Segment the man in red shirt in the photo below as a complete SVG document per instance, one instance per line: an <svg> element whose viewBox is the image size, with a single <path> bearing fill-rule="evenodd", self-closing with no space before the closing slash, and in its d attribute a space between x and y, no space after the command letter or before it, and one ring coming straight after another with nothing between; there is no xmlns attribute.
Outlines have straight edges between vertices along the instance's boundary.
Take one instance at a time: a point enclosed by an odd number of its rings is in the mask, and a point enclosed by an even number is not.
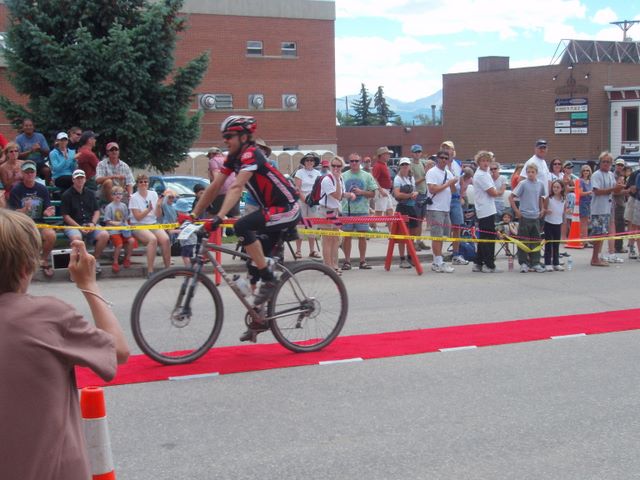
<svg viewBox="0 0 640 480"><path fill-rule="evenodd" d="M376 152L376 160L371 172L378 185L378 188L375 193L374 204L375 215L378 216L384 215L389 216L393 215L394 208L391 194L392 184L390 172L387 164L393 152L386 147L379 147Z"/></svg>
<svg viewBox="0 0 640 480"><path fill-rule="evenodd" d="M96 139L97 135L91 130L84 131L78 142L78 150L75 157L79 168L85 172L87 181L85 187L93 190L97 190L96 175L96 171L99 160L93 150L96 144Z"/></svg>

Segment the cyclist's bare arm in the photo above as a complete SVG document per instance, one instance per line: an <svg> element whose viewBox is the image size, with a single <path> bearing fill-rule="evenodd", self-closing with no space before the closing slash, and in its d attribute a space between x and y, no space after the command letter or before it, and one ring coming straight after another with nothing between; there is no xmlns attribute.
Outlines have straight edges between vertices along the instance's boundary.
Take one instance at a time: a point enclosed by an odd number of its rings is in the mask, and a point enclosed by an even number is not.
<svg viewBox="0 0 640 480"><path fill-rule="evenodd" d="M195 218L199 218L206 209L213 201L217 195L227 178L227 176L221 172L216 172L214 180L205 190L202 196L194 208L192 213Z"/></svg>

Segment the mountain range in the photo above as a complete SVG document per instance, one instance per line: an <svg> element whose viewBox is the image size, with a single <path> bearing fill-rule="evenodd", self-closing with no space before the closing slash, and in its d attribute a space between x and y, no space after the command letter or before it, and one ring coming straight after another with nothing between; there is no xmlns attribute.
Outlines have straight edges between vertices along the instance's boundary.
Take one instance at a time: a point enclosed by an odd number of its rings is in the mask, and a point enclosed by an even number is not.
<svg viewBox="0 0 640 480"><path fill-rule="evenodd" d="M409 102L405 102L386 96L385 97L391 110L401 117L404 123L409 123L413 121L418 122L415 117L419 115L425 115L428 119L432 119L432 110L431 105L436 105L436 119L439 119L441 115L442 99L442 89L429 96L425 97ZM337 111L345 112L345 96L336 99L336 107ZM352 109L351 105L352 101L359 99L359 94L346 96L350 113ZM373 100L370 108L373 108Z"/></svg>

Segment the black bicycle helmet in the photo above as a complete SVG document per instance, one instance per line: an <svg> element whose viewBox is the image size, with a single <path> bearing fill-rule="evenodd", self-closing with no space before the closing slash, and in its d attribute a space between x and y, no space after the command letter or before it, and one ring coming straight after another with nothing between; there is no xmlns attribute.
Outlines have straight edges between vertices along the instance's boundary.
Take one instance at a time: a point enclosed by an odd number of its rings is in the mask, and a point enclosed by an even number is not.
<svg viewBox="0 0 640 480"><path fill-rule="evenodd" d="M252 134L256 131L257 125L255 118L248 116L243 116L233 115L226 118L221 124L220 130L222 134L229 133L243 133Z"/></svg>

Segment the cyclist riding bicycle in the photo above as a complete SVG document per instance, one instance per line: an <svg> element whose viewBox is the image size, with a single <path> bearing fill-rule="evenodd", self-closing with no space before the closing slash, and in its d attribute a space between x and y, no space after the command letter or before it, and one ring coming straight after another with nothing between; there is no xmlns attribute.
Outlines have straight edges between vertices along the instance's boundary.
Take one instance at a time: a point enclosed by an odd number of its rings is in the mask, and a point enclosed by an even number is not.
<svg viewBox="0 0 640 480"><path fill-rule="evenodd" d="M236 220L234 228L240 242L255 265L261 284L254 298L254 306L259 307L269 299L276 285L276 279L263 250L262 244L255 234L279 232L289 227L293 228L300 222L300 212L297 192L280 172L270 164L263 153L256 145L252 137L257 127L256 119L248 116L229 116L222 123L220 128L224 142L228 149L228 155L222 167L193 210L192 214L195 219L202 214L215 198L229 175L235 172L236 178L228 190L220 210L211 220L213 228L220 225L228 212L238 203L245 186L261 208ZM268 324L252 322L246 332L240 338L241 342L249 340L257 333L268 330Z"/></svg>

